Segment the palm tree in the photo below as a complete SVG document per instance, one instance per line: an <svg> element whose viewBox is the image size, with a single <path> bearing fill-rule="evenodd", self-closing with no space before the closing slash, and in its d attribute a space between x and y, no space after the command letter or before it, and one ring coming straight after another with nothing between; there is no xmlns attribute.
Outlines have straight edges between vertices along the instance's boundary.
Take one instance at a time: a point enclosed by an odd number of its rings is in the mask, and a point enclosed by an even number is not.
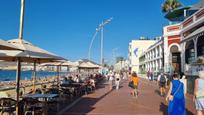
<svg viewBox="0 0 204 115"><path fill-rule="evenodd" d="M166 13L171 12L175 9L182 6L182 4L178 1L180 0L166 0L162 5L162 12Z"/></svg>

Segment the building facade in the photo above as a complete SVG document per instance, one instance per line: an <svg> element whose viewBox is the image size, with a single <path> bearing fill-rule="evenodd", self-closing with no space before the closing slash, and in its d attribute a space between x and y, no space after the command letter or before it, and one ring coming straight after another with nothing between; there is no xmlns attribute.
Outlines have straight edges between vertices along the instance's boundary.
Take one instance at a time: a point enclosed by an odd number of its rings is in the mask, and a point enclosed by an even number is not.
<svg viewBox="0 0 204 115"><path fill-rule="evenodd" d="M149 71L158 73L159 72L163 70L163 42L161 38L158 41L147 49L144 54L145 59L144 63L144 67L146 72Z"/></svg>
<svg viewBox="0 0 204 115"><path fill-rule="evenodd" d="M131 72L136 71L134 72L139 72L139 58L144 52L145 51L152 45L157 41L155 40L149 40L145 39L141 39L139 40L132 40L129 44L129 51L128 55L129 61L129 68L131 69L129 69Z"/></svg>
<svg viewBox="0 0 204 115"><path fill-rule="evenodd" d="M180 59L181 51L180 43L181 39L181 35L180 33L182 28L181 27L181 23L176 24L170 25L163 27L163 31L164 47L164 72L172 74L173 72L177 72L180 73L181 71L181 57Z"/></svg>
<svg viewBox="0 0 204 115"><path fill-rule="evenodd" d="M122 61L118 61L118 62L114 64L114 71L118 72L123 71L129 70L128 69L128 64L129 66L128 60L120 60Z"/></svg>
<svg viewBox="0 0 204 115"><path fill-rule="evenodd" d="M181 48L182 52L181 56L182 60L182 71L185 72L186 75L194 76L198 76L199 71L204 71L204 8L202 8L199 10L191 16L184 20L181 24L182 28L181 35Z"/></svg>

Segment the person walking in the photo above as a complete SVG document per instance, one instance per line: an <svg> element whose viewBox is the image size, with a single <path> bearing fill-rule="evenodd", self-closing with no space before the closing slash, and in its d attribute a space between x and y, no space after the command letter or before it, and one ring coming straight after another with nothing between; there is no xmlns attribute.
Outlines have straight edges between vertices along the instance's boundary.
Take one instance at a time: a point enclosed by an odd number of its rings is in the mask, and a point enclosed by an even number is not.
<svg viewBox="0 0 204 115"><path fill-rule="evenodd" d="M194 93L194 99L193 99L195 103L196 111L197 115L203 115L204 111L204 71L200 71L202 72L199 72L199 78L195 80Z"/></svg>
<svg viewBox="0 0 204 115"><path fill-rule="evenodd" d="M151 80L150 79L150 71L148 71L147 74L147 79Z"/></svg>
<svg viewBox="0 0 204 115"><path fill-rule="evenodd" d="M113 72L110 72L109 77L109 89L112 90L113 84L114 75Z"/></svg>
<svg viewBox="0 0 204 115"><path fill-rule="evenodd" d="M120 75L121 74L117 73L115 75L115 80L116 90L118 90L120 85L120 79L121 81Z"/></svg>
<svg viewBox="0 0 204 115"><path fill-rule="evenodd" d="M133 81L133 85L132 90L133 88L132 92L133 96L137 98L138 96L138 91L139 79L136 73L137 72L133 72L131 78L132 83Z"/></svg>
<svg viewBox="0 0 204 115"><path fill-rule="evenodd" d="M173 79L171 83L170 82L170 87L167 95L166 100L167 101L169 102L168 109L168 115L186 115L185 104L184 88L184 84L183 83L179 81L179 77L178 74L174 74L173 77Z"/></svg>
<svg viewBox="0 0 204 115"><path fill-rule="evenodd" d="M165 90L165 89L167 85L167 77L163 74L165 73L161 72L157 79L157 84L159 85L160 93L161 96L164 96L166 91Z"/></svg>

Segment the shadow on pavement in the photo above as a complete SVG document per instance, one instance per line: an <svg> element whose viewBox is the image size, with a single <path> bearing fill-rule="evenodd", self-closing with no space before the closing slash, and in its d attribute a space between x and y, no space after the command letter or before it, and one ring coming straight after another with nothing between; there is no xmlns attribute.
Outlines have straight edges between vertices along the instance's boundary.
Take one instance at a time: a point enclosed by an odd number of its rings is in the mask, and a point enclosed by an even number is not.
<svg viewBox="0 0 204 115"><path fill-rule="evenodd" d="M168 115L168 106L162 102L160 105L160 111L163 112L163 115ZM186 110L186 115L194 115L192 112L187 109Z"/></svg>
<svg viewBox="0 0 204 115"><path fill-rule="evenodd" d="M63 115L67 114L72 115L77 115L75 114L80 115L78 114L83 115L85 115L89 113L90 112L96 108L94 107L93 107L98 101L102 99L106 96L113 91L113 89L107 92L103 95L98 98L83 97L81 101L84 101L80 103L79 101L78 105L80 105L80 106L72 108L69 110L64 114Z"/></svg>
<svg viewBox="0 0 204 115"><path fill-rule="evenodd" d="M155 91L156 94L160 95L160 92L157 88Z"/></svg>
<svg viewBox="0 0 204 115"><path fill-rule="evenodd" d="M163 112L163 115L168 115L168 111L167 113L168 109L168 106L166 105L162 102L160 105L160 111Z"/></svg>

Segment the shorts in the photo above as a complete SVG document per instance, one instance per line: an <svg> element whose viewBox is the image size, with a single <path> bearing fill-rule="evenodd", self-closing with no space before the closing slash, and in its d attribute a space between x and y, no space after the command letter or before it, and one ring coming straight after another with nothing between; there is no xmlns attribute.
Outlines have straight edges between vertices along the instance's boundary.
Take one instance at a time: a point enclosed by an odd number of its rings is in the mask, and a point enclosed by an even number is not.
<svg viewBox="0 0 204 115"><path fill-rule="evenodd" d="M195 101L196 110L204 110L204 98L196 98Z"/></svg>
<svg viewBox="0 0 204 115"><path fill-rule="evenodd" d="M138 86L137 85L133 85L132 89L138 89Z"/></svg>
<svg viewBox="0 0 204 115"><path fill-rule="evenodd" d="M159 85L161 87L165 87L165 83L167 82L160 82Z"/></svg>

